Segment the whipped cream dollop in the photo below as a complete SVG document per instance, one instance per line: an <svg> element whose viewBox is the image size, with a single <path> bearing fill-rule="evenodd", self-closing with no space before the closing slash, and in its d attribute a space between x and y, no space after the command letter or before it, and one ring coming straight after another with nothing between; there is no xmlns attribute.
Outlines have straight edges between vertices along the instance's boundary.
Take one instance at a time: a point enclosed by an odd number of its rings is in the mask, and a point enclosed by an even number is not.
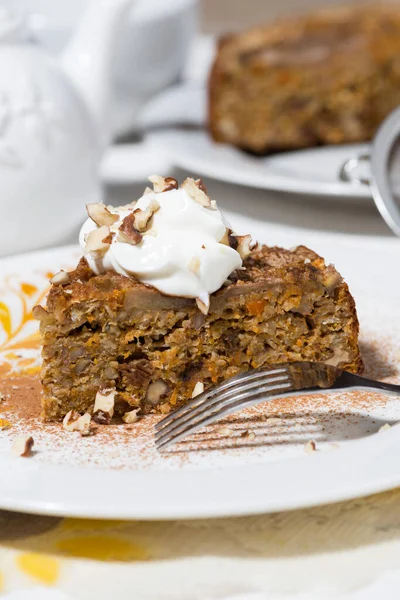
<svg viewBox="0 0 400 600"><path fill-rule="evenodd" d="M133 276L144 284L150 284L164 294L198 299L206 313L209 303L209 295L219 289L234 270L242 266L241 254L227 242L229 232L223 218L214 201L210 201L202 184L188 179L180 188L172 178L160 178L155 188L166 191L153 191L147 188L145 194L137 202L117 208L100 205L88 205L89 217L82 227L80 234L80 244L90 267L97 275L112 270L124 276Z"/></svg>

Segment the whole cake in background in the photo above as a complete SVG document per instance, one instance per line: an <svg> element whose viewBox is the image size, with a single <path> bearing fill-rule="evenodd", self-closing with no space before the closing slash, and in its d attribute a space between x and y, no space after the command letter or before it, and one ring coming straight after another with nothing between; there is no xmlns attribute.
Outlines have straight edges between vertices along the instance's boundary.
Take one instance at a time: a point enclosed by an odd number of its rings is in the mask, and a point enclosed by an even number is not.
<svg viewBox="0 0 400 600"><path fill-rule="evenodd" d="M323 145L370 141L380 124L388 114L400 104L400 6L389 5L330 9L321 12L291 18L221 39L209 81L209 130L216 141L228 143L258 154Z"/></svg>
<svg viewBox="0 0 400 600"><path fill-rule="evenodd" d="M302 361L319 361L360 373L362 366L358 345L358 323L354 302L346 284L332 265L326 266L323 259L305 247L288 250L255 244L249 235L237 235L232 231L201 180L187 179L180 185L171 177L152 176L153 189L147 188L140 199L122 207L108 207L100 203L87 205L88 217L81 230L80 241L84 255L75 270L69 273L62 271L54 276L45 308L37 305L33 314L39 319L43 343L43 363L41 376L43 387L43 417L49 420L65 419L65 427L74 427L74 422L84 417L85 432L92 416L97 423L109 423L115 414L132 423L138 410L143 414L154 412L167 413L203 390L238 373L267 364Z"/></svg>

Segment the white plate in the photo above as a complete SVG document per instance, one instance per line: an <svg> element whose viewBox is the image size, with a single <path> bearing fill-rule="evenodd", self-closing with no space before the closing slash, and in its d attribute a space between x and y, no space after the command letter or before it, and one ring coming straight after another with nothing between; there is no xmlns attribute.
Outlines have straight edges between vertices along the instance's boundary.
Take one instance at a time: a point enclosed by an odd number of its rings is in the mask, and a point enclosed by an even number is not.
<svg viewBox="0 0 400 600"><path fill-rule="evenodd" d="M152 445L152 427L145 418L136 433L128 437L117 427L112 442L104 442L103 433L84 439L51 425L34 431L37 453L30 459L16 458L9 452L13 437L18 433L30 431L30 424L13 421L11 428L0 432L0 508L53 515L73 515L81 517L136 519L190 518L249 514L298 508L346 499L384 490L400 485L400 426L377 434L382 423L400 421L400 404L397 399L368 394L363 396L337 395L318 396L304 403L285 405L295 418L288 416L278 422L243 420L231 425L233 430L253 429L257 436L248 448L243 437L235 449L184 452L164 456L157 454ZM358 302L363 343L370 372L376 376L390 375L392 381L399 380L400 327L395 318L400 300L400 286L393 274L393 258L398 252L398 240L344 238L314 235L310 243L336 262L347 278ZM30 308L43 296L49 272L74 265L79 253L76 249L65 248L5 259L0 262L1 303L0 308L0 365L20 370L22 364L33 370L38 364L38 348L35 344L36 324L29 319ZM304 453L304 443L310 439L316 439L318 451L310 456ZM272 403L259 409L260 413L275 410ZM7 400L0 410L7 418ZM211 437L222 437L218 429L211 433ZM284 245L287 240L283 234L280 241ZM234 439L228 436L228 446Z"/></svg>
<svg viewBox="0 0 400 600"><path fill-rule="evenodd" d="M204 87L199 81L172 87L149 101L140 114L141 129L148 132L143 142L111 147L105 155L101 170L103 179L110 183L123 184L145 180L150 171L166 173L174 167L180 167L194 174L229 182L268 190L344 198L351 198L363 200L372 198L369 187L365 185L341 181L339 177L340 169L347 160L368 152L368 144L326 147L278 154L265 157L256 157L226 145L215 143L204 128L207 118L207 102ZM369 178L368 165L363 161L353 174ZM190 125L193 129L186 129L185 125Z"/></svg>
<svg viewBox="0 0 400 600"><path fill-rule="evenodd" d="M196 175L213 178L231 183L254 187L262 189L293 193L336 197L337 199L349 197L362 200L373 198L368 185L344 182L339 179L339 171L346 161L368 151L368 144L359 144L327 147L276 154L266 157L255 157L225 144L216 144L205 130L186 130L177 128L149 133L146 139L157 150L161 151L176 165Z"/></svg>

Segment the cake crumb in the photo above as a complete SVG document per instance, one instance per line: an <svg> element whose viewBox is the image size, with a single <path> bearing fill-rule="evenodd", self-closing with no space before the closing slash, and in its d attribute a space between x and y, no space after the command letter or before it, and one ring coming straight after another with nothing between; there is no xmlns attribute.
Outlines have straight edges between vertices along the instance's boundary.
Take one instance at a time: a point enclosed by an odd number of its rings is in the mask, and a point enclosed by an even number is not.
<svg viewBox="0 0 400 600"><path fill-rule="evenodd" d="M5 401L5 397L3 393L1 391L0 394L0 403L4 402Z"/></svg>
<svg viewBox="0 0 400 600"><path fill-rule="evenodd" d="M12 426L11 422L8 421L8 420L0 418L0 431L8 429Z"/></svg>
<svg viewBox="0 0 400 600"><path fill-rule="evenodd" d="M314 441L310 440L304 446L304 451L308 454L310 454L316 451L316 445Z"/></svg>

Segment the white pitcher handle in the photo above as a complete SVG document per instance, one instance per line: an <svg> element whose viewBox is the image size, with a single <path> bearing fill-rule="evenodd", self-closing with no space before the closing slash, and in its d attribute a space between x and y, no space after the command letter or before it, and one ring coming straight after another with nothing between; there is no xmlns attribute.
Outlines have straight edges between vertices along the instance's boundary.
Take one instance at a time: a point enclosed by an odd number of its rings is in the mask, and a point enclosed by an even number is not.
<svg viewBox="0 0 400 600"><path fill-rule="evenodd" d="M370 154L365 153L360 155L357 157L353 157L346 160L341 167L338 174L341 181L348 182L358 185L370 185L371 181L370 178L363 176L357 176L355 171L359 166L361 162L370 162Z"/></svg>

